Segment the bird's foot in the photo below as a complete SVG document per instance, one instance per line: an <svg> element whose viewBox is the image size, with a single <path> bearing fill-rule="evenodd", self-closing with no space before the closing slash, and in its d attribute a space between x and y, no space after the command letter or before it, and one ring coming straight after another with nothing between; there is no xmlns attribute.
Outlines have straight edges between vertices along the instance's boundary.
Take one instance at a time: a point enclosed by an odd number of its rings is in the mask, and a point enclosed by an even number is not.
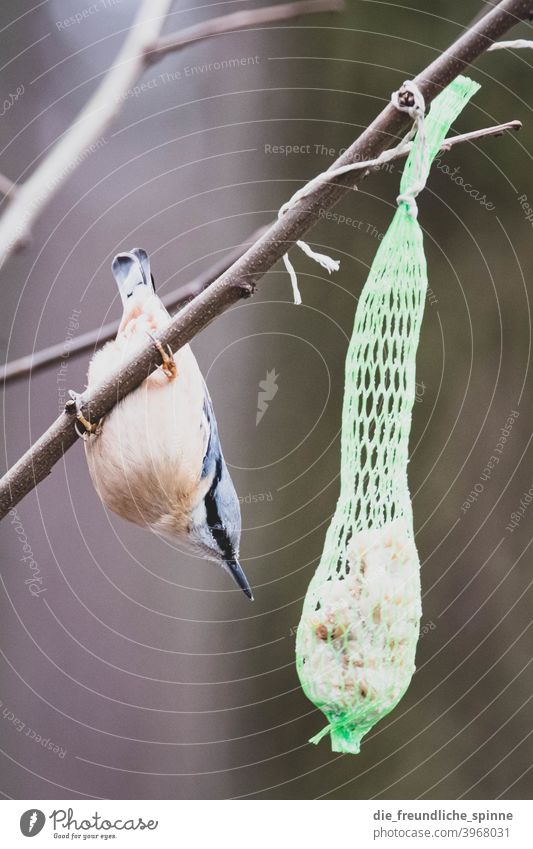
<svg viewBox="0 0 533 849"><path fill-rule="evenodd" d="M77 421L74 426L77 434L85 441L89 438L89 435L98 436L101 432L104 416L96 423L92 423L85 417L81 411L81 395L72 390L67 391L71 399L66 404L65 408L68 412L75 411ZM78 423L83 427L83 431L79 430Z"/></svg>
<svg viewBox="0 0 533 849"><path fill-rule="evenodd" d="M169 345L167 345L167 351L165 351L164 347L154 335L147 330L148 335L152 340L158 351L161 357L162 363L160 367L165 375L170 381L176 378L178 373L176 364L173 353Z"/></svg>

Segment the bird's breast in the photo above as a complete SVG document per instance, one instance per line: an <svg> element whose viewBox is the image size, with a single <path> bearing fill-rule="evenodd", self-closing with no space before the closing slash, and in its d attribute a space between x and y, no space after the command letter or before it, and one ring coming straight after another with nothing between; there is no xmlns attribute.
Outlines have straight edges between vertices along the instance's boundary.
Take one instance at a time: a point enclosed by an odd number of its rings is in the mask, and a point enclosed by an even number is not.
<svg viewBox="0 0 533 849"><path fill-rule="evenodd" d="M105 418L99 435L89 438L85 444L90 473L98 493L105 504L122 517L141 525L158 525L163 517L171 517L176 533L183 532L197 492L208 435L205 428L203 412L204 398L204 384L197 362L188 345L176 353L177 376L170 380L159 369L151 375L136 389L119 402ZM107 345L95 356L89 375L89 382L116 369L124 353L124 339Z"/></svg>

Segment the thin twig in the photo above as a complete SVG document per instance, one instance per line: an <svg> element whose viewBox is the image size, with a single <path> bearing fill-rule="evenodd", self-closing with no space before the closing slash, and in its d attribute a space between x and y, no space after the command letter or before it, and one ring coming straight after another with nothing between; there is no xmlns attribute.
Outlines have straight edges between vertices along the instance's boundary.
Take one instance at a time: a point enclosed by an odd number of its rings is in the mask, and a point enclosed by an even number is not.
<svg viewBox="0 0 533 849"><path fill-rule="evenodd" d="M85 159L92 153L107 127L116 116L128 92L149 64L169 52L178 50L205 38L242 28L320 11L338 11L343 8L342 0L309 0L233 14L209 20L185 30L180 34L172 36L174 43L160 50L158 46L167 40L158 38L173 0L144 0L131 27L128 35L112 67L75 121L66 131L28 180L19 186L16 195L0 220L0 269L14 250L28 242L33 223L46 205L64 182ZM246 16L246 22L236 24L236 17Z"/></svg>
<svg viewBox="0 0 533 849"><path fill-rule="evenodd" d="M114 321L80 335L69 342L68 353L65 352L65 342L57 343L44 349L6 363L0 373L0 382L5 384L46 368L63 360L96 348L116 336L120 321ZM244 254L242 245L197 278L182 286L162 298L167 309L172 310L182 306L205 289ZM445 153L458 144L502 135L507 130L521 130L522 124L519 120L513 120L508 122L458 135L446 139L439 149ZM267 228L262 226L245 243L251 245L261 237ZM412 143L389 160L406 157L412 147Z"/></svg>
<svg viewBox="0 0 533 849"><path fill-rule="evenodd" d="M0 269L14 249L28 240L33 222L46 204L72 172L91 152L93 145L116 114L120 97L130 88L145 66L144 51L158 36L173 0L143 0L123 45L113 65L96 91L83 108L75 122L70 126L30 177L19 188L17 194L0 220Z"/></svg>
<svg viewBox="0 0 533 849"><path fill-rule="evenodd" d="M8 383L30 374L32 375L50 366L85 352L94 350L116 336L119 326L119 321L111 321L100 327L82 334L69 341L68 348L64 341L7 363L0 372L0 382ZM197 277L162 297L163 302L169 311L181 307L202 291L228 269L243 253L247 246L252 244L266 232L267 227L261 227L239 246Z"/></svg>
<svg viewBox="0 0 533 849"><path fill-rule="evenodd" d="M445 140L441 147L441 151L448 151L457 144L478 140L488 137L493 137L502 136L506 131L510 130L519 131L523 126L520 120L515 119L511 121L489 127L450 137Z"/></svg>
<svg viewBox="0 0 533 849"><path fill-rule="evenodd" d="M179 311L159 337L160 342L175 351L188 342L218 316L240 300L253 294L256 283L317 220L319 210L331 208L360 178L357 173L348 173L333 183L322 183L314 193L303 198L280 219L227 271L210 286ZM533 13L533 0L504 0L464 34L415 79L428 104L453 79L517 22ZM77 440L74 411L71 404L0 481L0 519L51 472L54 465ZM83 393L80 413L90 421L97 421L110 411L118 401L140 385L159 364L159 357L154 345L149 343L104 383ZM390 103L332 167L338 168L349 163L377 158L408 125L408 117Z"/></svg>
<svg viewBox="0 0 533 849"><path fill-rule="evenodd" d="M0 173L0 194L4 195L8 199L12 200L16 194L18 189L17 185L6 176Z"/></svg>
<svg viewBox="0 0 533 849"><path fill-rule="evenodd" d="M294 18L301 15L341 11L344 7L343 0L297 0L297 2L276 5L263 8L241 11L206 20L175 33L159 38L157 42L145 52L149 61L156 61L170 52L176 51L197 41L246 28L261 26Z"/></svg>

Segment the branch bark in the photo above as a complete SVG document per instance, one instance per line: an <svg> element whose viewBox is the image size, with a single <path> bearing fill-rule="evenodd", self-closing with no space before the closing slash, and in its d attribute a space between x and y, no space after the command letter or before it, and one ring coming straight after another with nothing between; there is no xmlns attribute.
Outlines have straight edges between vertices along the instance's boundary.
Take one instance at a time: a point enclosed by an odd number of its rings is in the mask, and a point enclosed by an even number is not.
<svg viewBox="0 0 533 849"><path fill-rule="evenodd" d="M85 333L72 340L66 355L64 342L57 343L46 348L7 363L0 372L0 382L5 384L42 370L52 365L87 351L93 350L116 336L119 326L119 321L113 321ZM165 307L169 310L179 308L199 294L234 264L244 253L242 245L201 275L162 298ZM447 152L459 144L502 135L507 131L521 129L522 124L518 119L447 138L441 146L441 152ZM250 246L267 231L267 227L261 227L246 241ZM397 158L406 157L412 147L412 143L399 152Z"/></svg>
<svg viewBox="0 0 533 849"><path fill-rule="evenodd" d="M74 338L68 348L68 354L65 353L65 342L57 343L46 348L7 363L0 372L0 382L7 383L21 378L28 374L32 374L64 360L85 352L94 350L116 336L119 326L119 321L114 321ZM261 227L237 248L213 265L205 272L162 298L163 302L168 310L179 308L197 295L221 275L242 256L246 245L251 245L266 232L267 227Z"/></svg>
<svg viewBox="0 0 533 849"><path fill-rule="evenodd" d="M279 220L236 262L223 275L179 312L158 339L165 345L169 344L174 351L187 343L216 317L241 299L253 294L256 282L316 221L319 209L328 209L356 184L361 175L354 171L333 182L321 184L312 195L304 197ZM517 22L533 14L533 0L504 0L470 29L414 79L428 103L453 79ZM0 519L49 473L53 466L76 441L73 411L65 411L0 481ZM141 384L158 365L158 356L153 344L147 344L143 350L105 383L83 395L81 411L87 419L96 421L110 411L118 401ZM389 104L342 156L333 164L332 169L354 162L375 158L392 144L395 138L407 128L407 116Z"/></svg>
<svg viewBox="0 0 533 849"><path fill-rule="evenodd" d="M297 2L276 5L259 9L241 11L208 20L160 38L146 53L148 60L153 62L176 50L180 49L197 41L246 28L255 27L287 20L302 15L337 11L341 11L344 7L343 0L297 0Z"/></svg>
<svg viewBox="0 0 533 849"><path fill-rule="evenodd" d="M173 0L144 0L115 61L102 82L76 119L25 183L18 185L16 193L10 195L11 203L0 220L0 270L13 252L28 242L33 222L60 187L89 154L94 145L117 114L128 91L142 74L148 65L170 52L182 49L203 39L239 29L317 12L338 11L343 8L343 0L301 0L283 5L241 12L208 20L165 38L160 38L160 33Z"/></svg>

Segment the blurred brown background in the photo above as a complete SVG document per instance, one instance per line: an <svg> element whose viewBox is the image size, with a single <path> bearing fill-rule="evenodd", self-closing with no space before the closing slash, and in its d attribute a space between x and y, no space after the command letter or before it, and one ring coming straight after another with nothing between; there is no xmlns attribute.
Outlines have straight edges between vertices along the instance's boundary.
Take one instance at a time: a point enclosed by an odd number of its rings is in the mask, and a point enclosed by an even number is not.
<svg viewBox="0 0 533 849"><path fill-rule="evenodd" d="M415 679L399 707L372 732L358 757L332 755L326 741L316 748L306 741L324 722L300 689L294 666L294 633L308 581L316 566L338 491L339 430L344 358L358 294L394 207L401 167L372 176L336 210L357 220L356 227L320 220L311 241L342 260L341 271L330 278L302 255L295 254L304 305L292 306L289 279L280 264L265 277L255 298L224 315L193 342L215 403L226 456L243 503L243 563L257 594L253 606L215 568L192 561L151 535L106 513L92 488L81 445L1 525L0 695L1 791L12 798L353 798L529 798L533 785L531 524L533 509L523 497L533 484L530 381L533 228L520 203L533 203L532 52L488 54L470 72L483 88L456 123L460 132L517 117L525 123L521 134L456 148L434 169L420 205L431 284L420 350L410 473L424 592L423 626ZM160 293L184 283L272 218L283 201L354 139L404 79L413 75L458 36L482 4L447 0L439 14L421 0L409 3L350 0L347 12L219 37L170 56L144 74L151 87L127 97L99 147L70 178L36 224L31 245L2 268L1 359L27 354L119 317L119 302L108 267L115 251L139 245L150 251ZM22 181L72 121L116 55L138 3L96 0L97 11L65 30L57 24L91 4L53 0L35 6L4 0L0 12L3 96L24 85L24 94L1 118L0 172ZM88 359L83 355L3 390L4 465L11 464L56 416L67 388L83 388ZM166 26L168 31L251 3L177 4ZM32 598L20 538L23 534L41 573L43 593ZM256 426L259 383L274 368L278 391ZM512 410L518 413L494 469L484 473ZM287 156L272 147L304 146ZM531 35L525 23L511 37Z"/></svg>

